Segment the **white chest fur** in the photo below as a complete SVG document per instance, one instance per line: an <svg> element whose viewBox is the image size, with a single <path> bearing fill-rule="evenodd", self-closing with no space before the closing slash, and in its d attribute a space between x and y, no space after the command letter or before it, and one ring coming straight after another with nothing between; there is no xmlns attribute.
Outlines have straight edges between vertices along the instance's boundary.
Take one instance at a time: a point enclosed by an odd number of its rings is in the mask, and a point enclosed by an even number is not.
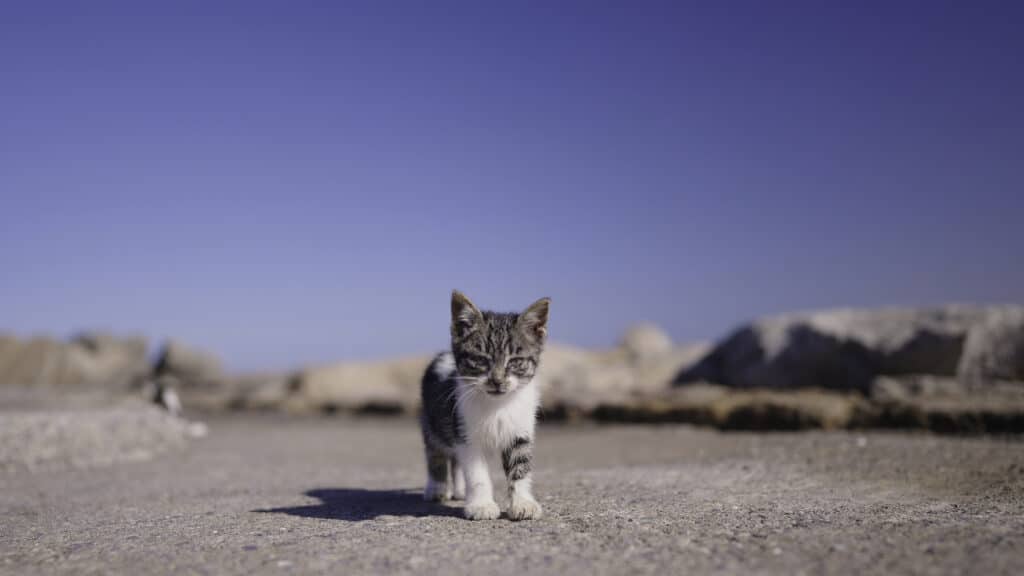
<svg viewBox="0 0 1024 576"><path fill-rule="evenodd" d="M484 394L475 394L460 404L460 411L467 429L468 440L472 443L489 448L504 448L517 438L533 438L539 398L538 386L534 383L529 383L517 387L512 393L501 396L491 396Z"/></svg>

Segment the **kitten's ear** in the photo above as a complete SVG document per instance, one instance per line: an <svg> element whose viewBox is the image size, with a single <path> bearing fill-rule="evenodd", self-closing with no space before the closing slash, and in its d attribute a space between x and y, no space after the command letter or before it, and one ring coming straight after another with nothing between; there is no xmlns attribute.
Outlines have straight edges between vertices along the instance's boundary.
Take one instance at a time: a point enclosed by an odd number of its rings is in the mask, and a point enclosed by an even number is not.
<svg viewBox="0 0 1024 576"><path fill-rule="evenodd" d="M541 341L545 340L547 333L547 325L549 312L550 298L545 297L538 300L529 306L519 317L519 326L530 335Z"/></svg>
<svg viewBox="0 0 1024 576"><path fill-rule="evenodd" d="M482 314L472 302L463 294L457 290L453 290L451 301L451 327L452 337L461 338L473 331L482 319Z"/></svg>

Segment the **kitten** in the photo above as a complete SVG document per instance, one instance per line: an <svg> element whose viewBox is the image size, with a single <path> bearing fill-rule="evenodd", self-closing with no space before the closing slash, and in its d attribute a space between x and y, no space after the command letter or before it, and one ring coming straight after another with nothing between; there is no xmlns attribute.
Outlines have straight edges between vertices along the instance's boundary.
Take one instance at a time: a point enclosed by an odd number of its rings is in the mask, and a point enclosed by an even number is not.
<svg viewBox="0 0 1024 576"><path fill-rule="evenodd" d="M510 503L507 516L514 521L541 517L542 509L531 494L532 448L540 392L533 381L546 338L549 298L541 298L520 314L481 311L462 293L453 290L451 302L451 352L442 353L428 367L422 381L422 427L428 473L424 497L429 500L466 499L465 516L472 520L495 519L501 513L494 499L486 458L487 451L500 452L508 484Z"/></svg>

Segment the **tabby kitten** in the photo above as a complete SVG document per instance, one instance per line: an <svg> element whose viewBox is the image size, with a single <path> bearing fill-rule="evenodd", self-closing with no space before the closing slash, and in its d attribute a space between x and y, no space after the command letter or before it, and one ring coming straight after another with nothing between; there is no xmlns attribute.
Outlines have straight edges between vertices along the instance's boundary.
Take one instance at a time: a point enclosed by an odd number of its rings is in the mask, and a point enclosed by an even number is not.
<svg viewBox="0 0 1024 576"><path fill-rule="evenodd" d="M500 452L508 484L510 503L507 516L514 521L541 517L542 509L531 494L532 447L540 392L532 382L546 338L549 298L541 298L520 314L481 311L462 293L453 290L451 302L451 351L440 354L428 367L422 381L422 430L425 447L428 477L424 495L426 500L465 499L464 516L474 520L495 519L501 513L494 497L486 459L487 450Z"/></svg>

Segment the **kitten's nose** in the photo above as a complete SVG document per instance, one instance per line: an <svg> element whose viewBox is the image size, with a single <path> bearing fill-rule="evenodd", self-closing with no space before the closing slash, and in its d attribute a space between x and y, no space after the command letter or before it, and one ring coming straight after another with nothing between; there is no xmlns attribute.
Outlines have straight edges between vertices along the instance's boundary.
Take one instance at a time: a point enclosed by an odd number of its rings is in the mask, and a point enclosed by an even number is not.
<svg viewBox="0 0 1024 576"><path fill-rule="evenodd" d="M506 388L503 382L494 380L489 380L487 384L487 392L490 394L502 394L506 392Z"/></svg>

